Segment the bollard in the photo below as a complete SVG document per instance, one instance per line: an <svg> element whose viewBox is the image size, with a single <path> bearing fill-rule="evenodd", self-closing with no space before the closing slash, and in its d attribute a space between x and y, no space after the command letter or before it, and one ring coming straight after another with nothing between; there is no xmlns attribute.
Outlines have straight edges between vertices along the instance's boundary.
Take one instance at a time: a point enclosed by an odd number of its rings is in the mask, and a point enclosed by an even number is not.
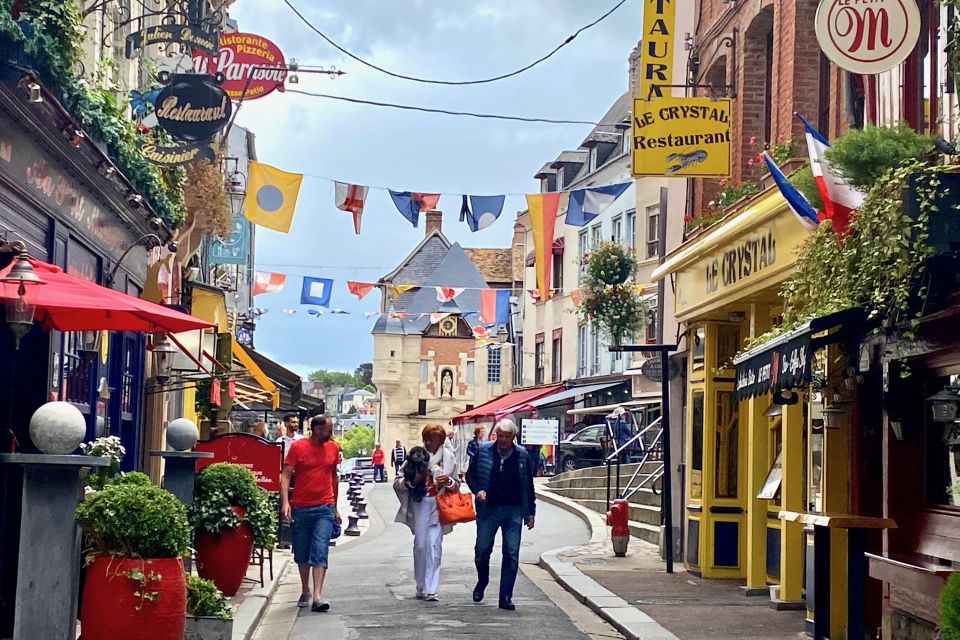
<svg viewBox="0 0 960 640"><path fill-rule="evenodd" d="M361 532L360 531L358 526L358 522L359 518L355 515L351 515L347 517L349 521L347 527L344 531L344 534L348 536L359 536Z"/></svg>
<svg viewBox="0 0 960 640"><path fill-rule="evenodd" d="M357 503L355 512L357 516L361 519L368 519L369 517L365 510L366 508L366 502L361 500Z"/></svg>
<svg viewBox="0 0 960 640"><path fill-rule="evenodd" d="M630 537L630 532L628 524L629 508L629 503L625 500L617 499L606 514L606 522L611 528L611 536L614 552L616 557L625 557Z"/></svg>

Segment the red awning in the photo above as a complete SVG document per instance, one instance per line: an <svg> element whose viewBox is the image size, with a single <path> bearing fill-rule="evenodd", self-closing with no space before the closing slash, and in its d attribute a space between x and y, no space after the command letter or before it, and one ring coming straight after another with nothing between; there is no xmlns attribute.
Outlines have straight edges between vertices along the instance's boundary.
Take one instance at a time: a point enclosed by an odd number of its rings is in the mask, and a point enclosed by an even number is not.
<svg viewBox="0 0 960 640"><path fill-rule="evenodd" d="M510 408L551 393L562 388L563 384L552 385L518 390L502 395L452 418L451 422L455 424L461 424L466 422L496 419L501 410Z"/></svg>
<svg viewBox="0 0 960 640"><path fill-rule="evenodd" d="M565 242L563 237L554 240L552 247L552 255L563 255Z"/></svg>
<svg viewBox="0 0 960 640"><path fill-rule="evenodd" d="M57 266L31 258L28 259L36 274L44 284L27 285L25 297L36 305L35 319L46 328L64 331L112 330L158 333L176 333L213 327L214 323L69 275ZM11 298L17 296L17 284L0 284L0 298ZM0 278L6 275L17 261L0 271Z"/></svg>

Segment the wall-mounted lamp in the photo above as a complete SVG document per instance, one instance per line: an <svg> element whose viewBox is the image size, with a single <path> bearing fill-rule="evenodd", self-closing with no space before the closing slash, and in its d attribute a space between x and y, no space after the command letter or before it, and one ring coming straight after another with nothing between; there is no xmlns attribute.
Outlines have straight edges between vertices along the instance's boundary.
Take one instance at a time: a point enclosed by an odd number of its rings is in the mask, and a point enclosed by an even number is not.
<svg viewBox="0 0 960 640"><path fill-rule="evenodd" d="M931 403L933 421L940 423L949 423L956 420L958 411L958 403L960 403L960 398L957 387L948 386L926 400Z"/></svg>
<svg viewBox="0 0 960 640"><path fill-rule="evenodd" d="M729 322L738 324L743 322L746 318L746 313L742 312L730 312L728 315Z"/></svg>
<svg viewBox="0 0 960 640"><path fill-rule="evenodd" d="M780 405L796 405L799 401L799 395L795 392L791 390L781 390L773 394L772 399L773 404Z"/></svg>
<svg viewBox="0 0 960 640"><path fill-rule="evenodd" d="M18 81L17 85L24 93L28 102L36 104L42 103L43 99L41 87L35 79L29 75L25 75Z"/></svg>
<svg viewBox="0 0 960 640"><path fill-rule="evenodd" d="M98 166L98 172L105 178L109 179L113 177L116 173L116 169L113 165L106 161L102 161Z"/></svg>
<svg viewBox="0 0 960 640"><path fill-rule="evenodd" d="M6 321L14 336L15 344L15 349L19 349L20 341L32 328L36 309L36 301L27 298L27 287L45 284L35 272L29 261L24 245L19 242L13 242L13 247L17 255L13 266L6 276L0 279L0 284L4 285L4 304Z"/></svg>
<svg viewBox="0 0 960 640"><path fill-rule="evenodd" d="M152 351L154 380L160 385L163 385L170 380L174 356L177 352L177 348L172 344L166 334L161 334L161 337L155 340Z"/></svg>
<svg viewBox="0 0 960 640"><path fill-rule="evenodd" d="M62 129L61 133L70 146L74 148L79 148L85 136L85 134L73 124L68 124Z"/></svg>
<svg viewBox="0 0 960 640"><path fill-rule="evenodd" d="M131 208L136 209L140 208L143 204L144 200L143 196L137 193L130 191L127 195L127 199L128 203Z"/></svg>
<svg viewBox="0 0 960 640"><path fill-rule="evenodd" d="M763 416L770 417L777 417L782 416L783 410L781 404L771 403L765 411Z"/></svg>

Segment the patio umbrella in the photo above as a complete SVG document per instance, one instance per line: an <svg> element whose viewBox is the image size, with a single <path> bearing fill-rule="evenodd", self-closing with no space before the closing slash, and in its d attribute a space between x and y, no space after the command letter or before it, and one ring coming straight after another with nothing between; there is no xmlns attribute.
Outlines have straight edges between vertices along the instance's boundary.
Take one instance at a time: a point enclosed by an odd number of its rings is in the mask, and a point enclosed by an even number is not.
<svg viewBox="0 0 960 640"><path fill-rule="evenodd" d="M176 333L213 327L214 323L69 275L57 266L30 257L26 258L44 285L26 287L25 298L37 305L34 319L42 324L45 328L63 331L83 331L100 330L131 331L155 333ZM16 284L0 284L0 298L10 298L16 296ZM0 278L5 277L17 260L0 271Z"/></svg>

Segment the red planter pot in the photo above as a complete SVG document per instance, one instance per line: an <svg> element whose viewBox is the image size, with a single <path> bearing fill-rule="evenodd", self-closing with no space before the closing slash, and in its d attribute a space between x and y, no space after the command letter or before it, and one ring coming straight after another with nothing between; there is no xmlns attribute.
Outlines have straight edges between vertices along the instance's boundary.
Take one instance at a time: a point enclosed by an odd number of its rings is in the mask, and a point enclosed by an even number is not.
<svg viewBox="0 0 960 640"><path fill-rule="evenodd" d="M183 640L186 610L186 586L182 558L132 559L105 556L98 556L87 566L80 615L83 640ZM130 572L140 571L147 578L144 585L130 576Z"/></svg>
<svg viewBox="0 0 960 640"><path fill-rule="evenodd" d="M247 571L253 547L253 536L251 526L244 521L238 527L222 530L217 534L196 530L194 540L197 569L200 577L212 580L221 591L228 597L236 594ZM242 521L244 510L239 507L232 507Z"/></svg>

